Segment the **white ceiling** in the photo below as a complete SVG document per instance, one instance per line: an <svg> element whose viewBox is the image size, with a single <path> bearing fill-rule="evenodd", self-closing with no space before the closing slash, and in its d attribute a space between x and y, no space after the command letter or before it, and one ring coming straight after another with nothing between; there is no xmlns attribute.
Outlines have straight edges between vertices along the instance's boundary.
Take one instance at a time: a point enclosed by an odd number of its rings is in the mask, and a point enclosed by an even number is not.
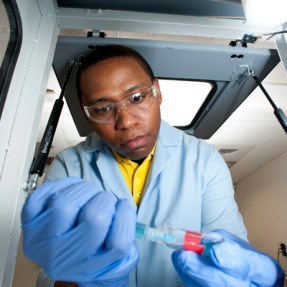
<svg viewBox="0 0 287 287"><path fill-rule="evenodd" d="M272 107L261 90L257 88L208 141L216 146L218 150L225 149L235 149L236 151L223 154L224 159L230 164L230 168L234 183L239 181L282 153L287 151L287 136L274 115ZM64 106L49 156L53 157L61 150L67 147L74 145L83 140L78 133L66 104ZM287 78L283 66L280 62L278 65L264 81L263 85L277 106L280 107L287 115ZM55 76L51 71L48 88L54 92L47 92L42 114L38 139L40 142L52 107L60 92L60 88L57 83Z"/></svg>
<svg viewBox="0 0 287 287"><path fill-rule="evenodd" d="M287 150L287 136L273 113L272 107L261 90L257 88L223 125L209 141L215 145L218 149L239 149L236 152L224 155L225 161L236 162L231 168L232 177L235 183L256 170L282 153ZM276 67L263 82L265 88L277 106L280 107L287 115L287 78L281 62Z"/></svg>

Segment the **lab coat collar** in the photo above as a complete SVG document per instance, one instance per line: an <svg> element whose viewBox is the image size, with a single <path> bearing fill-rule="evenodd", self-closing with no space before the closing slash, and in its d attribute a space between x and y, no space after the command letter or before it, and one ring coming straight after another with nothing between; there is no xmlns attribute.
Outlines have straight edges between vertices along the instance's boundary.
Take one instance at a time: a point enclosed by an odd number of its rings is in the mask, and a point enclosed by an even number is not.
<svg viewBox="0 0 287 287"><path fill-rule="evenodd" d="M88 152L92 152L99 151L103 150L106 146L105 144L100 138L97 134L97 133L93 132L95 133L90 134L86 139L84 143L84 149Z"/></svg>
<svg viewBox="0 0 287 287"><path fill-rule="evenodd" d="M162 144L162 145L167 147L170 146L177 146L182 145L183 136L183 132L169 125L169 124L162 120L161 123L159 135L159 140Z"/></svg>

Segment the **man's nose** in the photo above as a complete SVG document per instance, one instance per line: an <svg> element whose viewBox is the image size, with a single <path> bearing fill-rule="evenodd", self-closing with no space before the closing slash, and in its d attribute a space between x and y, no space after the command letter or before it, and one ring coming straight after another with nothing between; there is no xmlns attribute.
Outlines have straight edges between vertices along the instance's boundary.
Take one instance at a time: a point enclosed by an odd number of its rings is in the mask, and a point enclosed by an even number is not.
<svg viewBox="0 0 287 287"><path fill-rule="evenodd" d="M120 106L122 107L118 107L116 113L116 117L115 122L116 120L116 128L119 129L128 129L132 127L137 123L138 119L138 117L124 106Z"/></svg>

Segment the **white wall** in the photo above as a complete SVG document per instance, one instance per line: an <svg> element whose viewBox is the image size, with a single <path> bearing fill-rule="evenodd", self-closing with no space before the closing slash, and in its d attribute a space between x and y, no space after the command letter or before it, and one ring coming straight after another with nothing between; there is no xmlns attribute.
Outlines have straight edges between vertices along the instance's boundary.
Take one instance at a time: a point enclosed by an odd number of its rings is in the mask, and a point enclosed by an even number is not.
<svg viewBox="0 0 287 287"><path fill-rule="evenodd" d="M249 240L255 247L277 259L277 251L281 242L287 244L287 151L249 176L237 183L236 188L236 199L248 230L248 236ZM280 255L280 262L285 270L286 259Z"/></svg>

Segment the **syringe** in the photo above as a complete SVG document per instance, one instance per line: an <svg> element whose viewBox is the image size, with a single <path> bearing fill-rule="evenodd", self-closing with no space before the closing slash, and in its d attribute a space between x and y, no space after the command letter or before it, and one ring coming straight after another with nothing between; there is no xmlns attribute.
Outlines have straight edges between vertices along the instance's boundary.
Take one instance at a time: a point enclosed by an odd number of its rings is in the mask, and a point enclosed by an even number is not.
<svg viewBox="0 0 287 287"><path fill-rule="evenodd" d="M152 228L145 225L146 224L138 223L136 225L136 239L147 240L165 244L170 247L176 249L190 250L199 254L208 255L210 249L213 244L222 242L224 241L223 237L219 234L215 233L204 233L184 230L171 227L156 228Z"/></svg>

